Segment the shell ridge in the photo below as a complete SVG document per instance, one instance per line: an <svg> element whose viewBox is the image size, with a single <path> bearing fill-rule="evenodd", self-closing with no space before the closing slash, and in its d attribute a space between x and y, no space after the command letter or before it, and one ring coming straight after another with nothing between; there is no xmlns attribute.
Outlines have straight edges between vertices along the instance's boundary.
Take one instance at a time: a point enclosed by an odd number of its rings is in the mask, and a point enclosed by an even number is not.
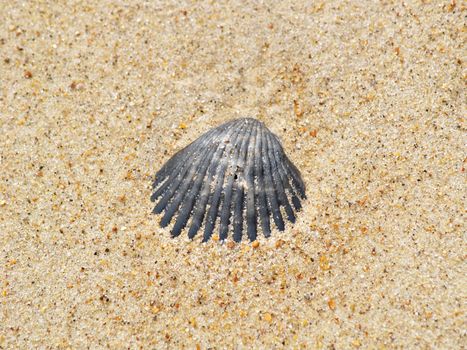
<svg viewBox="0 0 467 350"><path fill-rule="evenodd" d="M165 180L166 180L162 186L170 186L174 179L187 165L193 163L188 161L196 152L203 149L212 137L223 132L232 122L228 122L214 129L208 131L190 144L176 153L156 175L156 178L153 184L153 189L159 185ZM161 192L160 187L155 192ZM167 177L167 176L170 172L171 176Z"/></svg>
<svg viewBox="0 0 467 350"><path fill-rule="evenodd" d="M227 162L221 162L219 170L217 173L217 177L218 178L214 179L214 175L218 167L217 164L211 164L213 165L209 172L208 178L209 180L204 183L199 197L196 202L193 212L192 220L188 234L189 238L193 238L196 234L201 226L204 220L205 214L205 210L209 199L212 195L211 187L213 180L223 182ZM222 155L226 154L228 155L232 147L241 132L243 128L241 124L232 137L231 141L227 143ZM214 186L214 190L215 188L218 186Z"/></svg>
<svg viewBox="0 0 467 350"><path fill-rule="evenodd" d="M213 173L214 173L218 163L219 157L224 154L226 146L225 141L229 139L233 135L235 135L238 131L231 125L220 138L218 143L217 143L212 157L204 161L199 171L197 171L198 175L190 187L190 190L185 198L183 198L183 204L178 215L176 222L172 231L172 236L178 236L186 225L194 206L195 200L198 196L203 182L209 186L211 182ZM207 174L207 180L205 179Z"/></svg>
<svg viewBox="0 0 467 350"><path fill-rule="evenodd" d="M302 199L306 199L306 191L305 186L302 179L299 171L296 167L290 160L287 156L285 162L287 168L291 170L290 171L292 175L292 181L297 189L299 194Z"/></svg>
<svg viewBox="0 0 467 350"><path fill-rule="evenodd" d="M266 144L265 150L264 163L266 171L266 196L268 200L270 207L270 211L276 226L280 231L283 231L285 226L280 209L276 191L274 187L273 167L271 161L272 157L272 149L270 148L269 137L270 132L266 132L265 139Z"/></svg>
<svg viewBox="0 0 467 350"><path fill-rule="evenodd" d="M289 202L286 192L287 185L289 185L287 181L287 176L284 171L284 170L280 165L281 161L280 160L279 155L272 146L273 140L269 134L268 137L268 143L271 150L272 148L272 158L270 159L272 166L274 170L272 173L273 175L273 179L278 196L279 200L279 205L283 205L284 207L289 221L295 222L295 215L293 210Z"/></svg>
<svg viewBox="0 0 467 350"><path fill-rule="evenodd" d="M162 195L162 198L156 206L152 212L160 213L167 204L170 199L171 198L183 179L185 175L194 165L194 161L185 161L180 163L176 170L174 170L164 183L155 191L151 197L154 201L156 199ZM205 144L209 144L209 138L205 138L202 143L199 147L195 147L189 152L187 152L189 157L191 157L195 154L197 150L200 150L198 157L199 158L202 154ZM222 130L214 129L215 132L211 133L211 137L216 137Z"/></svg>
<svg viewBox="0 0 467 350"><path fill-rule="evenodd" d="M285 153L281 144L279 140L276 136L273 142L273 147L278 155L280 160L281 160L280 164L281 164L285 172L290 176L287 177L291 178L293 186L299 196L304 199L306 198L305 191L305 187L299 171L296 167L290 160Z"/></svg>
<svg viewBox="0 0 467 350"><path fill-rule="evenodd" d="M300 201L298 197L301 197L300 190L296 184L295 179L298 175L298 177L301 182L301 179L297 169L295 175L292 171L287 165L290 161L284 152L282 146L276 141L272 140L274 152L276 159L276 161L280 167L279 170L282 175L284 185L287 189L291 196L293 205L297 211L302 208Z"/></svg>
<svg viewBox="0 0 467 350"><path fill-rule="evenodd" d="M169 176L164 177L164 178L156 176L155 184L157 188L154 191L151 197L151 200L154 201L158 198L163 195L169 190L177 183L177 179L183 176L184 172L188 169L186 168L194 163L190 162L187 162L186 159L192 156L195 151L195 147L190 145L184 149L184 157L179 157L181 160L174 164L174 167ZM207 138L204 138L200 144L202 148L206 142L207 144ZM160 178L160 183L156 185L156 181Z"/></svg>
<svg viewBox="0 0 467 350"><path fill-rule="evenodd" d="M219 236L222 240L227 238L228 229L231 219L233 207L234 200L231 200L235 194L236 181L237 171L239 164L239 160L242 150L244 151L246 143L252 130L249 123L245 123L246 131L245 133L235 145L234 150L230 159L228 172L229 171L228 177L226 178L224 188L224 199L220 215L220 219Z"/></svg>
<svg viewBox="0 0 467 350"><path fill-rule="evenodd" d="M221 179L219 178L216 183L215 189L210 198L209 202L210 206L208 214L206 219L206 223L203 236L203 242L207 241L212 235L216 220L218 216L218 212L219 204L221 198L222 190L225 189L224 182L224 177ZM245 123L245 126L249 125L246 121L242 120L238 122L242 124ZM230 166L233 158L232 158L227 162ZM232 146L236 147L236 144Z"/></svg>
<svg viewBox="0 0 467 350"><path fill-rule="evenodd" d="M153 190L164 181L169 173L173 173L179 169L185 162L186 159L193 153L193 149L198 145L202 143L211 135L215 132L215 129L210 130L187 146L180 150L171 158L167 162L155 175L155 179L152 186Z"/></svg>
<svg viewBox="0 0 467 350"><path fill-rule="evenodd" d="M246 192L246 212L247 232L248 238L252 241L256 240L257 234L257 224L256 209L255 205L256 201L255 194L254 171L255 159L255 152L256 140L258 137L258 132L261 132L262 126L260 123L257 123L254 134L251 138L248 147L248 151L245 170L247 191Z"/></svg>
<svg viewBox="0 0 467 350"><path fill-rule="evenodd" d="M171 172L172 172L177 164L181 164L178 162L186 158L189 151L197 144L201 143L205 138L199 138L185 147L181 149L171 158L167 162L156 174L155 179L153 183L153 189Z"/></svg>
<svg viewBox="0 0 467 350"><path fill-rule="evenodd" d="M172 201L168 205L165 212L164 216L161 221L161 225L164 227L170 222L175 212L178 208L185 197L191 188L196 178L200 176L204 176L202 170L204 166L209 164L209 160L211 159L213 154L217 148L223 133L226 130L222 130L222 132L217 134L210 139L210 144L207 149L207 151L199 155L196 161L191 164L193 165L189 167L188 174L181 179L180 186L177 187L178 192L172 197ZM199 170L201 166L201 171Z"/></svg>
<svg viewBox="0 0 467 350"><path fill-rule="evenodd" d="M254 175L256 179L255 192L255 196L257 197L258 207L258 212L260 220L263 233L265 237L269 237L271 233L270 224L270 214L268 211L268 207L266 199L264 179L265 177L265 173L263 167L263 142L265 135L265 129L261 127L259 138L258 136L256 140L255 151L255 173Z"/></svg>
<svg viewBox="0 0 467 350"><path fill-rule="evenodd" d="M242 238L243 228L243 209L245 205L245 197L244 197L246 177L245 170L246 160L249 152L248 151L250 144L250 139L254 137L256 133L258 123L251 123L256 124L251 126L249 136L245 138L243 145L242 143L242 148L240 151L240 155L238 158L238 164L236 169L236 173L237 177L234 183L233 204L233 226L234 230L233 235L233 241L240 242Z"/></svg>

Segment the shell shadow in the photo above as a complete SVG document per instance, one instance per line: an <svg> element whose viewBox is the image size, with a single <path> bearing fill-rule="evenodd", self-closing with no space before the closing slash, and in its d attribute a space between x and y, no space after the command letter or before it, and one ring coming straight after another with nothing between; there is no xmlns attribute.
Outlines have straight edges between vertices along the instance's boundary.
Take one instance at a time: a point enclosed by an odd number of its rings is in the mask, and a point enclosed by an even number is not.
<svg viewBox="0 0 467 350"><path fill-rule="evenodd" d="M160 224L163 228L168 226L175 215L176 219L171 232L173 237L179 236L191 219L187 235L192 239L204 224L203 241L208 241L217 225L220 239L225 240L231 230L234 242L241 241L245 227L249 241L254 241L257 237L259 225L265 237L270 236L272 222L279 231L285 230L284 215L292 224L296 219L296 212L301 209L301 200L306 198L305 187L299 171L287 157L279 140L262 122L251 118L243 118L230 121L207 132L178 152L156 173L151 201L157 202L153 212L159 214L164 212Z"/></svg>

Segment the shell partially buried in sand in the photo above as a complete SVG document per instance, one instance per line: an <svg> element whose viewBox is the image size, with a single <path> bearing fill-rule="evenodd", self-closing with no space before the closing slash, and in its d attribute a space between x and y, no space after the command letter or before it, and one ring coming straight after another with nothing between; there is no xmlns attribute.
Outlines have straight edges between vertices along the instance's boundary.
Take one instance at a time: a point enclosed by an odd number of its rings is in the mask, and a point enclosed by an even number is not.
<svg viewBox="0 0 467 350"><path fill-rule="evenodd" d="M247 237L252 241L256 239L259 225L265 237L270 236L272 221L281 232L285 229L284 216L293 223L296 219L296 211L301 210L301 199L306 198L305 187L298 170L286 156L278 138L268 130L262 122L249 118L230 121L205 133L192 143L174 155L157 173L153 186L154 191L150 199L157 202L153 213L164 213L159 225L166 227L176 215L176 220L171 232L174 237L180 235L181 231L189 224L188 237L193 238L204 223L203 241L209 240L217 223L220 240L228 238L229 228L233 228L233 240L239 242L246 227Z"/></svg>

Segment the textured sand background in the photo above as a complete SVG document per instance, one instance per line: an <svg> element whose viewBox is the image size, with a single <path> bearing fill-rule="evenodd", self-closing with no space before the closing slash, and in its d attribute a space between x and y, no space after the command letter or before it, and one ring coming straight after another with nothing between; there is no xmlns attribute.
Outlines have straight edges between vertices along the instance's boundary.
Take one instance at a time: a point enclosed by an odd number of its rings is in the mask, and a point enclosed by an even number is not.
<svg viewBox="0 0 467 350"><path fill-rule="evenodd" d="M242 2L115 2L0 1L0 348L202 348L464 348L466 343L465 178L466 157L465 116L465 2L423 1ZM233 117L256 116L277 134L306 181L308 199L296 225L259 242L260 246L191 242L185 236L172 240L168 229L159 229L150 198L152 176L171 155L207 130Z"/></svg>

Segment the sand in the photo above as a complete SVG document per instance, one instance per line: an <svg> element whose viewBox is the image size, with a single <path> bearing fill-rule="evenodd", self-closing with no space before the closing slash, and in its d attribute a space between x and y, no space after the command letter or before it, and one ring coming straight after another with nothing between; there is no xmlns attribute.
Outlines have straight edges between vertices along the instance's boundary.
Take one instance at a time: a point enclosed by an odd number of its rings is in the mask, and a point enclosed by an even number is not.
<svg viewBox="0 0 467 350"><path fill-rule="evenodd" d="M120 1L32 2L2 1L0 7L0 349L166 348L211 349L284 348L329 349L462 348L466 346L466 303L465 220L466 187L465 2L424 0L420 1L242 2L144 1L127 3ZM288 224L285 232L274 231L270 240L260 236L256 249L249 241L236 245L213 240L206 244L183 236L172 240L169 229L160 229L150 201L152 177L170 156L208 130L230 119L247 116L258 118L280 137L287 153L301 171L309 195L295 225Z"/></svg>

